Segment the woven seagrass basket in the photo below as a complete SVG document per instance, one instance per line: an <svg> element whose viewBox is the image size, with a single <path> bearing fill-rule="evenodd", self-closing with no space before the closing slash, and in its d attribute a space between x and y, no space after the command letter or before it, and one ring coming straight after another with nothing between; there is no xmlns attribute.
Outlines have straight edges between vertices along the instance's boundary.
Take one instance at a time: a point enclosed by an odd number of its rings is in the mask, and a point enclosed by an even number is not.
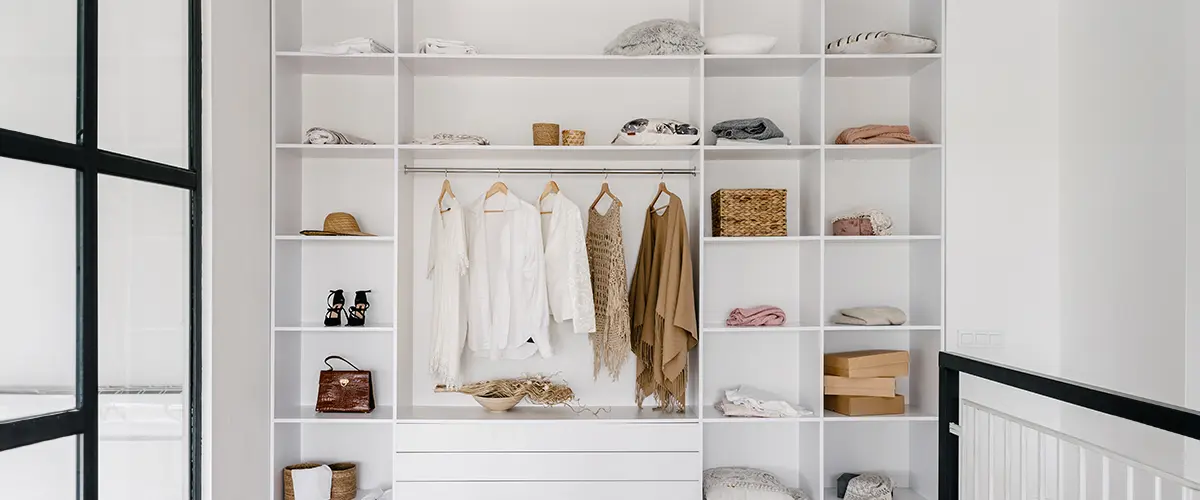
<svg viewBox="0 0 1200 500"><path fill-rule="evenodd" d="M553 123L535 123L532 125L533 137L533 142L535 146L555 146L559 145L560 125Z"/></svg>
<svg viewBox="0 0 1200 500"><path fill-rule="evenodd" d="M782 189L722 189L711 194L712 226L712 235L719 237L754 236L787 236L787 211L786 190Z"/></svg>

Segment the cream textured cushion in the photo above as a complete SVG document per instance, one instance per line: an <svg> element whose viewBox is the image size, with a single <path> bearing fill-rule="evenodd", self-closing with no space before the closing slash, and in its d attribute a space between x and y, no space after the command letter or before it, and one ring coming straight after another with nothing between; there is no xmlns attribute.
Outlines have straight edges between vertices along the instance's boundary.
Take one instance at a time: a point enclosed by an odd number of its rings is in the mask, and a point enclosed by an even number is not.
<svg viewBox="0 0 1200 500"><path fill-rule="evenodd" d="M876 32L867 32L849 36L830 42L826 47L826 52L830 54L898 54L929 53L937 50L937 43L934 39L913 35L878 31Z"/></svg>
<svg viewBox="0 0 1200 500"><path fill-rule="evenodd" d="M757 34L732 34L708 37L705 39L706 53L711 54L767 54L772 50L777 42L777 37Z"/></svg>
<svg viewBox="0 0 1200 500"><path fill-rule="evenodd" d="M717 467L703 471L703 496L705 500L810 500L803 491L789 488L771 473L758 469L742 467Z"/></svg>

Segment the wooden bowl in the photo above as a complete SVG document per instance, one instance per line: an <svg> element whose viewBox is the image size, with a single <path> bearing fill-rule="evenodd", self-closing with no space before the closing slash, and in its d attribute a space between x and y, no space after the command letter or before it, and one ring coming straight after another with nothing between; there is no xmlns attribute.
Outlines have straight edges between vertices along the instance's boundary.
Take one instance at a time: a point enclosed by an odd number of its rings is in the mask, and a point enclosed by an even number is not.
<svg viewBox="0 0 1200 500"><path fill-rule="evenodd" d="M478 403L490 412L505 412L510 410L518 404L524 396L503 398L490 397L472 396Z"/></svg>

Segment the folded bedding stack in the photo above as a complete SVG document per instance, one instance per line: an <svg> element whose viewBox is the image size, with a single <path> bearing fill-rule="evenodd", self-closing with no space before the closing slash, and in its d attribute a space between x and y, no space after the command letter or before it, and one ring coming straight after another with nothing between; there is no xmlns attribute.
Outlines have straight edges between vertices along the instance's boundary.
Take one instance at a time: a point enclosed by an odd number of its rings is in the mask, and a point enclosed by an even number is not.
<svg viewBox="0 0 1200 500"><path fill-rule="evenodd" d="M766 305L749 308L736 308L732 310L726 321L726 326L732 327L782 326L786 321L786 315L784 311L778 307Z"/></svg>
<svg viewBox="0 0 1200 500"><path fill-rule="evenodd" d="M373 141L349 134L344 133L330 129L318 127L311 127L305 133L305 137L304 144L325 145L372 145L377 143Z"/></svg>
<svg viewBox="0 0 1200 500"><path fill-rule="evenodd" d="M477 48L464 41L440 39L436 38L425 38L418 43L418 52L425 54L466 55L474 55L478 54Z"/></svg>
<svg viewBox="0 0 1200 500"><path fill-rule="evenodd" d="M724 391L722 400L715 405L727 417L791 418L812 415L813 411L800 407L795 407L777 396L757 389L744 386L740 386L736 388Z"/></svg>
<svg viewBox="0 0 1200 500"><path fill-rule="evenodd" d="M481 136L465 134L441 133L436 133L431 136L414 138L411 144L426 145L474 145L485 146L490 144L489 140Z"/></svg>
<svg viewBox="0 0 1200 500"><path fill-rule="evenodd" d="M911 135L911 129L906 125L882 125L872 124L859 127L848 128L842 131L836 138L836 144L923 144L928 142L919 140Z"/></svg>
<svg viewBox="0 0 1200 500"><path fill-rule="evenodd" d="M778 127L774 122L767 118L761 117L738 119L722 121L712 127L712 131L716 137L716 145L721 146L735 146L750 145L754 146L787 145L792 143Z"/></svg>
<svg viewBox="0 0 1200 500"><path fill-rule="evenodd" d="M833 319L834 323L847 325L868 326L894 326L906 324L907 319L906 314L899 308L887 306L878 306L876 307L860 307L848 308L839 310L838 315Z"/></svg>
<svg viewBox="0 0 1200 500"><path fill-rule="evenodd" d="M377 42L373 38L359 37L345 40L336 43L332 45L312 45L306 44L301 47L301 52L329 55L346 55L361 54L384 53L392 53L391 49Z"/></svg>

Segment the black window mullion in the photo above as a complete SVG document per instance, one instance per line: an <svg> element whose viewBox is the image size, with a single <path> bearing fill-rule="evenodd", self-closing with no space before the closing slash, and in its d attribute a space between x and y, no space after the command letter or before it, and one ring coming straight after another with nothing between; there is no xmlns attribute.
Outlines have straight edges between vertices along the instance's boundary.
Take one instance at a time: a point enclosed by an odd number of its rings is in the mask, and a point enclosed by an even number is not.
<svg viewBox="0 0 1200 500"><path fill-rule="evenodd" d="M80 43L78 73L78 102L79 122L78 143L83 149L84 166L79 172L77 186L79 265L77 271L78 302L79 308L77 331L77 404L84 420L84 433L78 436L77 457L77 500L98 500L99 467L98 444L98 196L98 72L99 68L98 51L98 20L99 0L79 0L80 20L77 38Z"/></svg>
<svg viewBox="0 0 1200 500"><path fill-rule="evenodd" d="M78 408L64 411L9 421L0 426L0 452L21 447L71 436L84 432L85 425L82 413Z"/></svg>
<svg viewBox="0 0 1200 500"><path fill-rule="evenodd" d="M0 128L0 157L9 158L37 163L76 169L81 169L84 162L81 148L77 145L11 130Z"/></svg>
<svg viewBox="0 0 1200 500"><path fill-rule="evenodd" d="M101 150L97 154L97 168L99 173L107 175L190 190L195 188L199 184L197 172L190 170L186 170L168 165L113 152Z"/></svg>

